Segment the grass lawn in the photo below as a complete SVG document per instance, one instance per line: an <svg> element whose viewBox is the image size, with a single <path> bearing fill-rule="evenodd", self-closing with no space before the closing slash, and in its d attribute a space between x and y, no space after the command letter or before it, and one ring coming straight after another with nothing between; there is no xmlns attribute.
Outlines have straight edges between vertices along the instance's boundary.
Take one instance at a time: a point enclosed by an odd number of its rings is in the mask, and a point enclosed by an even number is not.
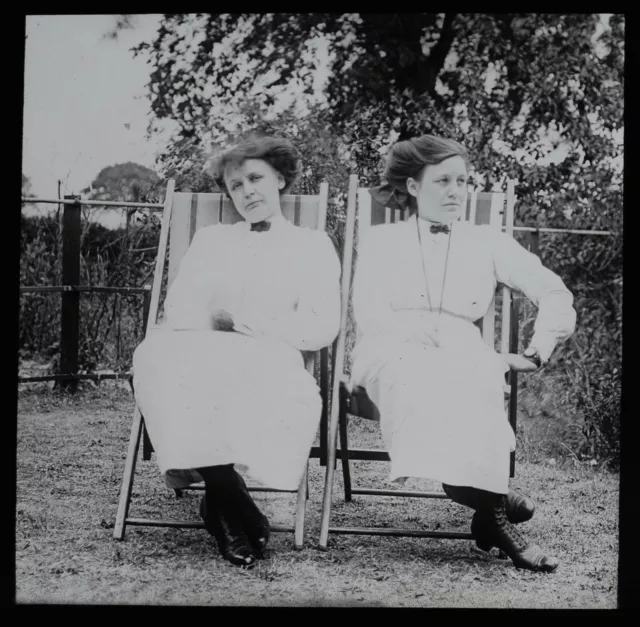
<svg viewBox="0 0 640 627"><path fill-rule="evenodd" d="M576 462L559 460L555 465L519 461L512 486L533 498L538 506L533 520L519 526L524 534L562 560L557 572L547 575L516 570L510 562L486 555L468 541L331 535L328 552L317 551L324 472L316 459L311 461L305 550L293 550L291 533L273 534L270 555L249 572L231 566L218 555L214 541L201 530L129 527L123 543L112 537L133 408L131 394L113 384L104 384L98 390L88 389L71 398L48 390L20 392L18 413L16 533L16 601L20 603L329 606L552 608L615 608L617 592L619 476ZM341 475L337 471L332 524L424 527L468 531L472 512L450 501L357 496L351 504L343 501ZM130 515L198 520L199 493L188 492L179 500L162 482L154 460L138 463ZM293 517L295 495L257 493L254 498L273 523L289 524ZM355 462L353 473L356 485L383 487L385 463ZM352 446L379 446L378 425L354 420L349 432ZM410 480L406 487L430 488L429 481Z"/></svg>

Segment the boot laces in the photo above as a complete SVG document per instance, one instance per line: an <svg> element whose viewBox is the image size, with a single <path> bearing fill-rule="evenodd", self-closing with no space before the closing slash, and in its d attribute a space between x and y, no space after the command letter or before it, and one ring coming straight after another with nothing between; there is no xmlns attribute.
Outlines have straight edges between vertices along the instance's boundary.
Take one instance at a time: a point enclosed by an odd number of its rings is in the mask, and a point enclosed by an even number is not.
<svg viewBox="0 0 640 627"><path fill-rule="evenodd" d="M524 538L519 532L514 525L513 525L508 521L504 507L496 508L495 515L496 526L501 529L504 534L512 544L516 547L519 552L521 552L528 548L528 544Z"/></svg>

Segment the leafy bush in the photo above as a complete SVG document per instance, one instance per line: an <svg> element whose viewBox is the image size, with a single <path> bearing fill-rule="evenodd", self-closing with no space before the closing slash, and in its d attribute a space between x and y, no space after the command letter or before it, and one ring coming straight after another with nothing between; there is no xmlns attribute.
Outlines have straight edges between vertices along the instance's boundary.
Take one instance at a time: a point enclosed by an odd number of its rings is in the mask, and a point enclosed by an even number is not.
<svg viewBox="0 0 640 627"><path fill-rule="evenodd" d="M88 211L83 220L81 240L80 285L119 287L140 287L151 282L159 233L158 222L153 220L131 225L126 229L110 230L92 221ZM140 294L80 293L79 366L81 371L93 371L103 369L121 370L129 367L133 351L141 338L142 326L143 298ZM49 370L56 371L60 348L60 293L26 293L21 295L20 304L19 347L21 359L49 362ZM23 217L20 268L20 286L61 285L61 229L56 217Z"/></svg>
<svg viewBox="0 0 640 627"><path fill-rule="evenodd" d="M592 376L589 384L576 389L576 406L584 415L582 430L585 440L583 448L584 453L608 465L615 470L619 470L620 458L620 423L621 401L621 372L618 367L609 372L602 372L597 376Z"/></svg>

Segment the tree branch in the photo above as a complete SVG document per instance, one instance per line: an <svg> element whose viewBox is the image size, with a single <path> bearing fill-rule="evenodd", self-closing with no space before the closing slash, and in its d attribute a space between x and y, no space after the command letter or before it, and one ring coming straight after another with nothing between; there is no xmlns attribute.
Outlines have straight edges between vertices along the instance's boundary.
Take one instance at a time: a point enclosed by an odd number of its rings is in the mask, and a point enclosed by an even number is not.
<svg viewBox="0 0 640 627"><path fill-rule="evenodd" d="M445 61L448 55L455 38L455 30L453 26L457 14L447 13L445 16L438 41L427 58L424 82L421 86L421 93L427 92L436 99L440 98L435 89L438 76L444 66Z"/></svg>

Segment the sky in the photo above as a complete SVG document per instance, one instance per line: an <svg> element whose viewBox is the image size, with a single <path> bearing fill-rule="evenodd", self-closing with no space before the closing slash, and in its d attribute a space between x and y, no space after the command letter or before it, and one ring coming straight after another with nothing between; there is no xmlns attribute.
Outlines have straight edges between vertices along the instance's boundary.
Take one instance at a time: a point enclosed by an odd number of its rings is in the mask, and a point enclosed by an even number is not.
<svg viewBox="0 0 640 627"><path fill-rule="evenodd" d="M144 91L150 71L142 58L134 59L130 48L143 40L152 38L160 21L160 15L136 15L136 29L123 31L116 41L102 38L115 24L116 15L49 15L27 17L26 36L23 153L23 173L31 179L31 192L40 197L57 198L58 179L62 180L62 194L73 194L88 186L103 167L129 161L152 167L161 141L150 142L145 139L149 107Z"/></svg>

